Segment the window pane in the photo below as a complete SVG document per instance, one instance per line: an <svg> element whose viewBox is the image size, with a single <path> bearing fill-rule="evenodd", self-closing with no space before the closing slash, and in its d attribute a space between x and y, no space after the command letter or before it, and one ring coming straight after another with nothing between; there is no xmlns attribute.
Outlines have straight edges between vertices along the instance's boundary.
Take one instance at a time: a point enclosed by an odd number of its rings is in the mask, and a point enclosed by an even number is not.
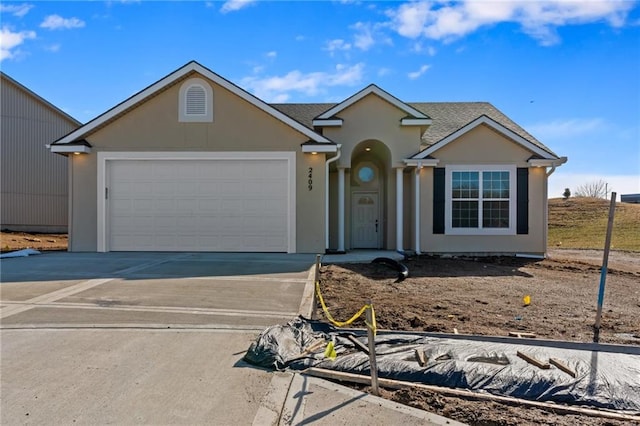
<svg viewBox="0 0 640 426"><path fill-rule="evenodd" d="M478 201L453 201L452 208L452 228L478 228Z"/></svg>
<svg viewBox="0 0 640 426"><path fill-rule="evenodd" d="M479 194L479 172L452 172L452 198L478 198Z"/></svg>
<svg viewBox="0 0 640 426"><path fill-rule="evenodd" d="M509 201L483 201L483 228L509 228Z"/></svg>
<svg viewBox="0 0 640 426"><path fill-rule="evenodd" d="M501 171L491 171L487 172L483 172L483 198L509 198L509 172Z"/></svg>

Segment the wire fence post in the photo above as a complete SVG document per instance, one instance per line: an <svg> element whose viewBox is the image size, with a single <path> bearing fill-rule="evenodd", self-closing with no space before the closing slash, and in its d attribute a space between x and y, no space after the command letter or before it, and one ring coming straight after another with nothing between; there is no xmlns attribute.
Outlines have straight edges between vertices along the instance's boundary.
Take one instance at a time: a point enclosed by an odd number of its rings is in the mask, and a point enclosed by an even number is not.
<svg viewBox="0 0 640 426"><path fill-rule="evenodd" d="M374 325L373 308L369 300L368 305L366 312L366 318L368 339L369 357L370 363L371 385L372 394L379 397L378 376L377 365L375 347L375 334L373 329Z"/></svg>
<svg viewBox="0 0 640 426"><path fill-rule="evenodd" d="M601 273L596 316L594 330L594 337L593 342L598 343L599 341L599 337L603 305L608 264L608 260L611 241L611 237L614 219L616 195L616 191L611 193L611 198L607 228Z"/></svg>

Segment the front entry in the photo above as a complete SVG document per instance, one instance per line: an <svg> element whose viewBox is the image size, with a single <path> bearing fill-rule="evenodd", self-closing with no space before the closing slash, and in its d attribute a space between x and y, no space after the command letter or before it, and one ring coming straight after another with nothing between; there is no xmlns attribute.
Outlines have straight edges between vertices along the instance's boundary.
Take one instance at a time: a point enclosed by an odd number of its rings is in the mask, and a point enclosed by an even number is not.
<svg viewBox="0 0 640 426"><path fill-rule="evenodd" d="M378 192L352 192L352 248L379 248L381 238L382 224L380 219L379 196Z"/></svg>

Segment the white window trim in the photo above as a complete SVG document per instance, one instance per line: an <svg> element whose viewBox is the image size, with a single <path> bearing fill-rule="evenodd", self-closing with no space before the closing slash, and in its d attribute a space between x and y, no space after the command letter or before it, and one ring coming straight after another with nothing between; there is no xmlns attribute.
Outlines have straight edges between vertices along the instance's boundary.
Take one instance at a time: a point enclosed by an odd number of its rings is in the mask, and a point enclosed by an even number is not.
<svg viewBox="0 0 640 426"><path fill-rule="evenodd" d="M107 173L108 169L107 162L115 160L239 160L286 160L288 168L288 253L296 253L296 152L276 151L272 152L97 152L97 252L109 252L107 233L108 228L107 217L108 201L105 197L108 179Z"/></svg>
<svg viewBox="0 0 640 426"><path fill-rule="evenodd" d="M204 79L198 78L190 78L183 82L180 88L179 95L178 122L213 122L213 91L209 83L207 83ZM190 114L186 114L186 106L187 108L186 98L187 90L193 86L201 86L205 91L205 105L206 113L201 115Z"/></svg>
<svg viewBox="0 0 640 426"><path fill-rule="evenodd" d="M516 165L449 165L445 166L445 235L516 235L516 223L517 215L516 206L517 187ZM509 172L509 228L481 228L482 224L482 219L480 215L479 220L479 228L453 228L452 223L452 173L455 171L468 171L472 172L499 171L505 171ZM479 209L481 214L482 204L480 204ZM480 186L482 182L482 177L480 174Z"/></svg>

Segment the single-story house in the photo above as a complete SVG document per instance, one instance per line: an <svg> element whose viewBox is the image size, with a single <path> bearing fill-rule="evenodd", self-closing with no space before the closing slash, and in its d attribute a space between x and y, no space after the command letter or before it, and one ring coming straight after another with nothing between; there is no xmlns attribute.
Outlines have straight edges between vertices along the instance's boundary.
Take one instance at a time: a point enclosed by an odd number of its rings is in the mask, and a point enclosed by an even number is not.
<svg viewBox="0 0 640 426"><path fill-rule="evenodd" d="M35 232L67 232L68 216L68 159L51 155L45 146L80 126L81 123L3 72L0 73L0 228L4 230Z"/></svg>
<svg viewBox="0 0 640 426"><path fill-rule="evenodd" d="M238 251L312 253L358 249L410 249L420 253L545 254L547 242L547 176L566 161L488 103L405 103L373 84L337 104L268 104L196 62L192 61L50 145L51 152L71 156L70 190L71 201L70 244L71 251Z"/></svg>

